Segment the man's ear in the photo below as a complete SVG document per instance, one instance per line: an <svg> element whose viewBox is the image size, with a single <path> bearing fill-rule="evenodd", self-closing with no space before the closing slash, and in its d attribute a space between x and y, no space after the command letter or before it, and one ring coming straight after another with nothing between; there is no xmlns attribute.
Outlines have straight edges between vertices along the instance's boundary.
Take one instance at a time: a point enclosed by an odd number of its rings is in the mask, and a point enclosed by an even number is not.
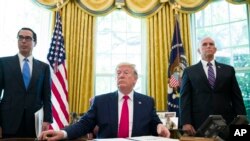
<svg viewBox="0 0 250 141"><path fill-rule="evenodd" d="M37 43L35 42L34 41L34 46L32 47L35 47Z"/></svg>
<svg viewBox="0 0 250 141"><path fill-rule="evenodd" d="M201 53L200 48L197 49L197 50L200 55Z"/></svg>

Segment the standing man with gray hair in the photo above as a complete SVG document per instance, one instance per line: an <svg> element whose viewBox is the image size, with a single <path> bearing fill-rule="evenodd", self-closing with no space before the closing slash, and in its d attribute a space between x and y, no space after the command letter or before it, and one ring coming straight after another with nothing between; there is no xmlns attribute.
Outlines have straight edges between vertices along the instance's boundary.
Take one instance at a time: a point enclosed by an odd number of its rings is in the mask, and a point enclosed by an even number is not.
<svg viewBox="0 0 250 141"><path fill-rule="evenodd" d="M190 135L195 135L197 130L208 117L210 115L222 115L228 125L237 115L246 115L246 110L243 101L242 94L235 76L235 71L233 67L225 64L220 63L216 61L214 55L217 51L214 40L209 37L205 37L207 38L202 39L198 51L201 56L201 61L198 63L185 69L183 74L180 93L180 123L184 131Z"/></svg>

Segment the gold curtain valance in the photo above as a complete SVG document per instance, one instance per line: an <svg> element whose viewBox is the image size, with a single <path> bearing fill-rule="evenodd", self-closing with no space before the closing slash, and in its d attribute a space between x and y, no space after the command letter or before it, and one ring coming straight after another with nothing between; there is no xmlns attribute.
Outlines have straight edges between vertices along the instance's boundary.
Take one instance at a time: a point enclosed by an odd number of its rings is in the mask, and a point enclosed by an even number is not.
<svg viewBox="0 0 250 141"><path fill-rule="evenodd" d="M213 1L217 1L215 0L169 0L170 4L173 6L179 5L178 6L178 8L180 12L188 13L192 13L197 12L203 9L210 3ZM246 4L246 3L250 4L250 0L225 0L228 2L234 4Z"/></svg>
<svg viewBox="0 0 250 141"><path fill-rule="evenodd" d="M137 16L144 17L148 16L154 13L162 6L162 2L165 2L169 0L99 0L98 2L95 0L76 0L77 5L82 9L88 13L94 16L104 15L107 14L116 8L120 9L124 9L127 12L133 16Z"/></svg>
<svg viewBox="0 0 250 141"><path fill-rule="evenodd" d="M214 0L169 0L170 4L173 6L177 5L180 12L189 13L193 13L201 10L206 7L209 3L213 1Z"/></svg>
<svg viewBox="0 0 250 141"><path fill-rule="evenodd" d="M107 14L108 13L112 11L115 7L115 0L75 0L76 3L78 7L79 7L89 14L94 16Z"/></svg>
<svg viewBox="0 0 250 141"><path fill-rule="evenodd" d="M250 4L250 0L225 0L228 2L234 4L246 4L246 3Z"/></svg>
<svg viewBox="0 0 250 141"><path fill-rule="evenodd" d="M151 15L155 13L160 9L162 8L163 4L164 3L169 2L171 6L176 6L179 11L179 12L186 13L192 13L200 11L213 1L217 1L215 0L31 0L34 2L38 5L46 8L47 9L53 10L57 10L57 4L59 1L59 8L61 8L66 5L69 1L75 2L77 6L89 14L93 16L100 16L105 15L109 13L116 8L121 9L123 9L131 15L133 16L146 17ZM246 4L246 3L250 4L250 0L225 0L228 2L234 4Z"/></svg>
<svg viewBox="0 0 250 141"><path fill-rule="evenodd" d="M37 5L43 7L50 10L54 11L63 7L71 0L31 0ZM60 7L57 7L58 6Z"/></svg>
<svg viewBox="0 0 250 141"><path fill-rule="evenodd" d="M116 8L120 9L124 9L127 12L134 16L146 17L147 16L151 15L156 12L161 8L163 3L170 1L168 0L31 0L40 6L47 8L45 9L53 10L57 10L57 3L59 2L60 8L62 7L70 1L74 2L79 7L90 15L95 16L105 15L109 13Z"/></svg>

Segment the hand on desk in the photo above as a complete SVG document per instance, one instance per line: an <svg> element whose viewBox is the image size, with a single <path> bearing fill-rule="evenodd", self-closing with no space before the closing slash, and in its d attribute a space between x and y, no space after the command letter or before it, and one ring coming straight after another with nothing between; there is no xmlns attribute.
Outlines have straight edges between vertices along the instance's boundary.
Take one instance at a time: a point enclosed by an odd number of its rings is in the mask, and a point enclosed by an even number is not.
<svg viewBox="0 0 250 141"><path fill-rule="evenodd" d="M197 133L196 132L194 128L191 124L187 124L183 125L183 128L182 128L184 132L191 136L193 136Z"/></svg>
<svg viewBox="0 0 250 141"><path fill-rule="evenodd" d="M2 138L2 127L0 125L0 138Z"/></svg>
<svg viewBox="0 0 250 141"><path fill-rule="evenodd" d="M169 138L170 136L170 131L162 124L158 124L157 127L157 132L159 136L165 137Z"/></svg>
<svg viewBox="0 0 250 141"><path fill-rule="evenodd" d="M38 139L41 140L51 141L55 141L64 139L64 135L62 131L46 130L48 131L43 131L39 137Z"/></svg>
<svg viewBox="0 0 250 141"><path fill-rule="evenodd" d="M43 122L42 127L42 131L47 131L49 128L50 123L48 122Z"/></svg>

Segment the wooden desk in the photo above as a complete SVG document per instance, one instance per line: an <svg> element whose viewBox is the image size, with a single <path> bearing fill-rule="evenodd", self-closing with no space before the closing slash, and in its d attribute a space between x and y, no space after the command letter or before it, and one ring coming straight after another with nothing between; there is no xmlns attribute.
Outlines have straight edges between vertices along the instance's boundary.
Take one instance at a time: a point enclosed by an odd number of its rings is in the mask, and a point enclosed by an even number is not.
<svg viewBox="0 0 250 141"><path fill-rule="evenodd" d="M169 129L169 130L171 134L170 138L177 139L178 139L182 136L178 129Z"/></svg>
<svg viewBox="0 0 250 141"><path fill-rule="evenodd" d="M213 138L209 138L199 137L194 137L182 136L181 138L180 136L180 141L217 141Z"/></svg>

